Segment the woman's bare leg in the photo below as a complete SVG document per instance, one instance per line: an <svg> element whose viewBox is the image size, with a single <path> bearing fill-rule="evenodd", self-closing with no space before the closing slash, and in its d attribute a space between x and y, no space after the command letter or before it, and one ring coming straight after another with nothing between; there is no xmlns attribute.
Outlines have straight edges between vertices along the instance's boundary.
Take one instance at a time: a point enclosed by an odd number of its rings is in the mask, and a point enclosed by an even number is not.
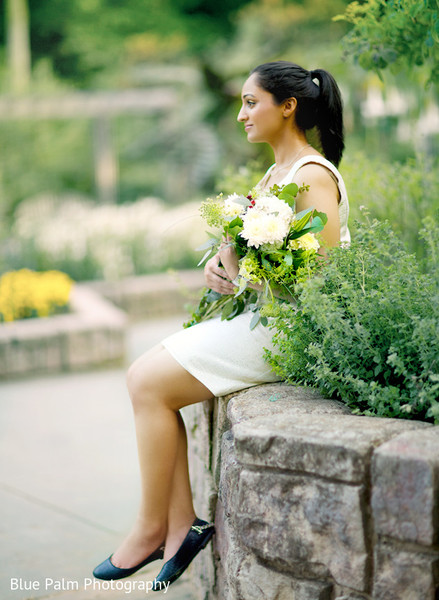
<svg viewBox="0 0 439 600"><path fill-rule="evenodd" d="M196 516L194 508L189 476L187 439L185 426L181 415L177 412L179 420L179 434L178 449L171 492L169 501L168 518L168 532L166 540L166 546L164 559L167 560L173 556L177 551L186 535Z"/></svg>
<svg viewBox="0 0 439 600"><path fill-rule="evenodd" d="M112 561L115 566L127 568L137 565L159 546L166 539L166 559L173 555L184 538L194 519L194 513L188 473L186 432L178 409L211 398L212 394L207 388L185 370L163 347L158 346L135 361L128 372L128 386L134 410L141 479L141 504L136 522L131 532L113 556Z"/></svg>

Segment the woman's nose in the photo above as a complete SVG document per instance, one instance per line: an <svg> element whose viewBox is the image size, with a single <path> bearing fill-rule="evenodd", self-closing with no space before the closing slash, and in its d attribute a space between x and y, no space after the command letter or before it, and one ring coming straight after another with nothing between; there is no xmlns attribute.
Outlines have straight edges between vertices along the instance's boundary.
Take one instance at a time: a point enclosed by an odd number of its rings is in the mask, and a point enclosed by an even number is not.
<svg viewBox="0 0 439 600"><path fill-rule="evenodd" d="M238 122L242 122L246 120L247 116L245 113L244 107L241 107L241 108L238 114L237 118Z"/></svg>

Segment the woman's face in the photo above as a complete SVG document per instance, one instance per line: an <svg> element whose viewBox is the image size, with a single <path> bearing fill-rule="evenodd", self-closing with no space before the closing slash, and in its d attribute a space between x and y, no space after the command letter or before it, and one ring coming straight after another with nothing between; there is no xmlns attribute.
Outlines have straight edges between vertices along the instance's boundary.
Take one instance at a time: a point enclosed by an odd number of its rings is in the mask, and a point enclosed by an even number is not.
<svg viewBox="0 0 439 600"><path fill-rule="evenodd" d="M284 109L284 104L276 105L273 95L258 85L258 78L257 73L253 73L244 84L242 90L242 106L237 118L238 122L244 122L249 142L260 142L273 143L281 133L285 126Z"/></svg>

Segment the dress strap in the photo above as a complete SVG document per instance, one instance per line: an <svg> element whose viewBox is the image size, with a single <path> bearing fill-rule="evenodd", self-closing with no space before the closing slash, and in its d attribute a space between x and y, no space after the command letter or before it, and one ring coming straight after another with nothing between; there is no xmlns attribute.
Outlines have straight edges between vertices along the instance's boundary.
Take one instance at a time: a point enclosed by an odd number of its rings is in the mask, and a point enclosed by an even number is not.
<svg viewBox="0 0 439 600"><path fill-rule="evenodd" d="M280 183L284 185L292 181L298 170L305 165L314 163L323 166L329 170L335 177L338 184L342 181L341 175L337 169L330 161L323 157L318 155L306 155L294 163L294 164L288 173Z"/></svg>

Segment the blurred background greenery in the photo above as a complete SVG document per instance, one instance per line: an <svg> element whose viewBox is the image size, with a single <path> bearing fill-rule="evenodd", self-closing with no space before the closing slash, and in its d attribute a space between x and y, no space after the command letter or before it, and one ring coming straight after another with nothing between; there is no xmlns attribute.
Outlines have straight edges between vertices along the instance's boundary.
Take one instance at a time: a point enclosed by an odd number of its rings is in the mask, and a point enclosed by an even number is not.
<svg viewBox="0 0 439 600"><path fill-rule="evenodd" d="M21 267L64 270L76 279L117 278L175 267L192 267L197 263L193 248L205 235L197 216L197 201L228 186L232 180L251 188L253 173L264 170L273 160L268 148L249 144L236 120L241 86L251 68L262 62L279 59L292 60L310 69L319 67L329 70L339 82L345 103L347 146L341 169L347 182L354 219L360 217L360 206L367 206L371 215L388 220L421 260L424 252L416 237L424 216L438 217L439 204L438 147L439 143L438 74L439 19L435 0L403 0L398 3L369 0L350 4L345 0L187 0L2 0L0 7L0 272ZM159 92L155 109L134 107L135 92L149 93Z"/></svg>

